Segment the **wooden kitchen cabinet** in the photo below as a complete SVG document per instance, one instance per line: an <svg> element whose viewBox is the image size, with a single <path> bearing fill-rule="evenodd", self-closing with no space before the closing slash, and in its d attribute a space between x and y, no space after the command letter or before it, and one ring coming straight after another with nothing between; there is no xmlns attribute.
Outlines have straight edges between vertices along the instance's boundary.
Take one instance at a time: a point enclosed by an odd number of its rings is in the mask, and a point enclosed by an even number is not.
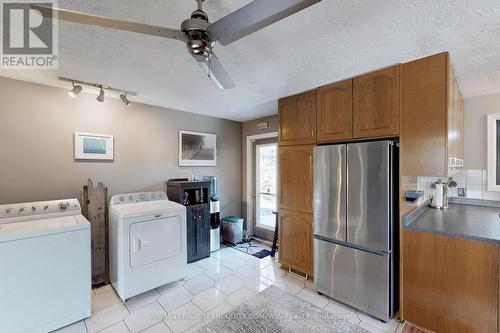
<svg viewBox="0 0 500 333"><path fill-rule="evenodd" d="M353 139L353 134L352 120L353 114L353 106L352 102L353 94L353 79L343 81L331 84L321 87L317 89L317 143L324 143Z"/></svg>
<svg viewBox="0 0 500 333"><path fill-rule="evenodd" d="M400 137L401 171L401 176L419 176L423 175L438 176L450 176L456 168L450 168L451 159L463 159L463 99L453 74L448 53L442 53L413 61L402 65L401 82L401 133Z"/></svg>
<svg viewBox="0 0 500 333"><path fill-rule="evenodd" d="M295 145L312 144L316 143L316 90L312 90L301 94L280 99L278 103L279 141L279 145Z"/></svg>
<svg viewBox="0 0 500 333"><path fill-rule="evenodd" d="M313 240L312 233L312 214L288 210L279 208L279 254L280 262L283 266L295 269L310 276L313 274L313 261L312 244Z"/></svg>
<svg viewBox="0 0 500 333"><path fill-rule="evenodd" d="M313 189L313 145L307 145L305 146L288 146L279 148L279 207L281 208L308 213L312 213Z"/></svg>
<svg viewBox="0 0 500 333"><path fill-rule="evenodd" d="M400 65L382 69L374 72L359 76L353 79L353 138L365 138L388 137L399 135L400 93Z"/></svg>
<svg viewBox="0 0 500 333"><path fill-rule="evenodd" d="M475 332L480 333L498 332L499 263L499 254L498 245L489 243L443 236L435 234L404 230L403 235L403 252L405 265L403 267L403 319L423 328L436 332L444 333Z"/></svg>

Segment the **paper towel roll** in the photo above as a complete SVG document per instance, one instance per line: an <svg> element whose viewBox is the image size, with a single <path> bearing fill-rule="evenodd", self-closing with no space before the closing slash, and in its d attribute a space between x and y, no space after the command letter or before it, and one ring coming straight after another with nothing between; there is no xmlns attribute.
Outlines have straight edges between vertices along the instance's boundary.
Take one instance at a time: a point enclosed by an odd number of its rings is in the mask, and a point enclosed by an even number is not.
<svg viewBox="0 0 500 333"><path fill-rule="evenodd" d="M444 184L436 184L435 195L435 206L438 207L443 207L444 203Z"/></svg>

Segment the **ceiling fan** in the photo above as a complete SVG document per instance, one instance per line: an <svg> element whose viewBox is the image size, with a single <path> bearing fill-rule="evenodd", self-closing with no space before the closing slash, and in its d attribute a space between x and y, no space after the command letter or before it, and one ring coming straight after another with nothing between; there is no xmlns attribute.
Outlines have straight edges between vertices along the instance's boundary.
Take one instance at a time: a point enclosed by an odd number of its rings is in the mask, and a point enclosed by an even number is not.
<svg viewBox="0 0 500 333"><path fill-rule="evenodd" d="M33 9L39 10L43 15L50 18L56 17L60 20L89 25L111 28L167 38L185 42L188 50L206 74L222 89L230 89L236 86L213 51L216 41L223 45L227 45L263 28L317 3L322 0L256 0L213 23L209 22L208 16L203 10L203 3L207 0L196 0L199 8L193 12L190 18L183 21L180 30L126 21L74 11L41 5L32 5Z"/></svg>

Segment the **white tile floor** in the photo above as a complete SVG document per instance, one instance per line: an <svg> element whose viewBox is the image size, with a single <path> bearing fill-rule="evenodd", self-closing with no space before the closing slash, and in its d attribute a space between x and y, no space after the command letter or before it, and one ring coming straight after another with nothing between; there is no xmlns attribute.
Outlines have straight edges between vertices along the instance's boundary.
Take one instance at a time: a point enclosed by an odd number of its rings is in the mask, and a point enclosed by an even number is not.
<svg viewBox="0 0 500 333"><path fill-rule="evenodd" d="M92 299L93 313L92 317L57 331L59 333L134 333L138 332L151 333L194 332L215 317L229 311L234 307L246 301L257 293L274 284L278 287L330 312L340 314L346 319L374 333L395 333L401 331L402 327L396 320L385 323L316 293L312 289L312 283L297 279L279 268L279 264L270 257L259 259L224 246L220 251L213 253L211 257L189 265L188 277L183 281L166 285L135 297L123 304L110 285L94 290Z"/></svg>

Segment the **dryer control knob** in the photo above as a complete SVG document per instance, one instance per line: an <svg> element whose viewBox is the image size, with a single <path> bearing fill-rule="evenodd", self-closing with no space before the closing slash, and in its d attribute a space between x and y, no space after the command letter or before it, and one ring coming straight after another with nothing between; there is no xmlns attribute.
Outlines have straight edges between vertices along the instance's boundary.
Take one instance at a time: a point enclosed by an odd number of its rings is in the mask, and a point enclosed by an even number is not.
<svg viewBox="0 0 500 333"><path fill-rule="evenodd" d="M9 208L8 207L5 211L6 214L10 214L12 210Z"/></svg>
<svg viewBox="0 0 500 333"><path fill-rule="evenodd" d="M126 197L123 196L119 197L119 201L122 202L126 201L125 200L125 198Z"/></svg>
<svg viewBox="0 0 500 333"><path fill-rule="evenodd" d="M128 198L129 201L133 201L134 199L134 198L131 194Z"/></svg>
<svg viewBox="0 0 500 333"><path fill-rule="evenodd" d="M58 206L60 209L64 210L68 208L70 206L68 202L60 202Z"/></svg>
<svg viewBox="0 0 500 333"><path fill-rule="evenodd" d="M19 212L23 212L25 209L25 207L21 207L20 209L19 207Z"/></svg>
<svg viewBox="0 0 500 333"><path fill-rule="evenodd" d="M36 211L36 207L34 206L32 206L32 211Z"/></svg>
<svg viewBox="0 0 500 333"><path fill-rule="evenodd" d="M146 197L145 194L140 194L139 197L140 200L145 200Z"/></svg>

